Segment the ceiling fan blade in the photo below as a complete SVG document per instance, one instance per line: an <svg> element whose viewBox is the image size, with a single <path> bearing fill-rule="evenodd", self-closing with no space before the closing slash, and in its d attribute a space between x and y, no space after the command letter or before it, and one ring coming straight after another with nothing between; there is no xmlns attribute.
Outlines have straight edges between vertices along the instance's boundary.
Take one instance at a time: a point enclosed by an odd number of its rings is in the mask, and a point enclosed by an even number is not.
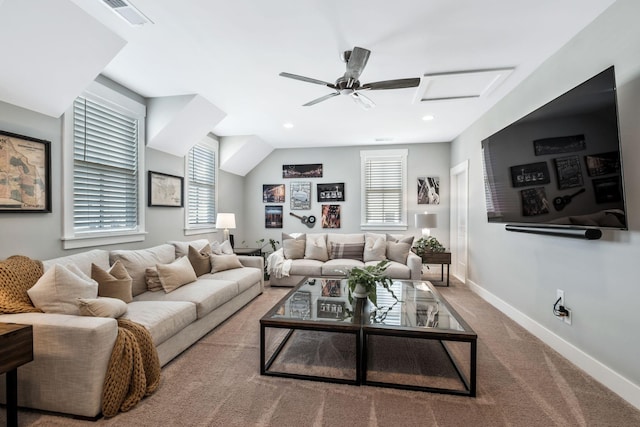
<svg viewBox="0 0 640 427"><path fill-rule="evenodd" d="M336 88L334 84L316 79L311 78L294 74L283 72L282 71L279 75L283 77L294 79L310 83L317 84L329 87L333 89L335 89Z"/></svg>
<svg viewBox="0 0 640 427"><path fill-rule="evenodd" d="M337 96L341 93L337 92L335 92L329 94L313 100L305 104L302 105L305 106L311 106L326 100L335 96Z"/></svg>
<svg viewBox="0 0 640 427"><path fill-rule="evenodd" d="M359 90L374 90L397 89L416 87L420 85L420 78L408 78L406 79L399 79L383 81L368 83L360 86Z"/></svg>
<svg viewBox="0 0 640 427"><path fill-rule="evenodd" d="M347 80L347 87L351 88L356 81L357 81L366 65L371 52L366 49L358 47L354 47L349 57L347 64L346 71L344 76Z"/></svg>
<svg viewBox="0 0 640 427"><path fill-rule="evenodd" d="M363 108L366 110L369 110L375 107L375 103L370 99L367 97L357 92L352 92L351 95L352 99L357 103Z"/></svg>

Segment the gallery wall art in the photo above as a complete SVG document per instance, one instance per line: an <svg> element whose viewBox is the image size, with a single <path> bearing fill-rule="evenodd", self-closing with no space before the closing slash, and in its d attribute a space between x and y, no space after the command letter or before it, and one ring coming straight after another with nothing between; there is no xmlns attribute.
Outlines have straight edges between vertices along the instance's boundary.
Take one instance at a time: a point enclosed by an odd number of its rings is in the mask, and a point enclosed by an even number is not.
<svg viewBox="0 0 640 427"><path fill-rule="evenodd" d="M341 228L340 221L341 205L323 204L322 207L322 228Z"/></svg>
<svg viewBox="0 0 640 427"><path fill-rule="evenodd" d="M317 184L317 202L332 202L345 201L344 191L345 185L344 183L331 183L327 184Z"/></svg>
<svg viewBox="0 0 640 427"><path fill-rule="evenodd" d="M263 184L263 203L285 203L285 184Z"/></svg>
<svg viewBox="0 0 640 427"><path fill-rule="evenodd" d="M323 164L290 164L288 165L283 165L282 178L319 178L323 176Z"/></svg>
<svg viewBox="0 0 640 427"><path fill-rule="evenodd" d="M417 177L417 204L431 204L435 205L440 204L440 181L439 177Z"/></svg>
<svg viewBox="0 0 640 427"><path fill-rule="evenodd" d="M311 207L311 182L300 182L296 181L290 183L290 208L293 210L309 210Z"/></svg>

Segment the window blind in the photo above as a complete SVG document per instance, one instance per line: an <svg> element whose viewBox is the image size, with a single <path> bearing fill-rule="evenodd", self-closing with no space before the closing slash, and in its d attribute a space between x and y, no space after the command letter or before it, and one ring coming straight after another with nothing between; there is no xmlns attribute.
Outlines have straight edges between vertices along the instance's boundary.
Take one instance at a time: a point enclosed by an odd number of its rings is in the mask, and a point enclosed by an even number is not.
<svg viewBox="0 0 640 427"><path fill-rule="evenodd" d="M189 171L188 192L188 224L194 226L209 224L214 224L216 216L215 195L215 150L207 144L197 144L190 151L188 155L188 167Z"/></svg>
<svg viewBox="0 0 640 427"><path fill-rule="evenodd" d="M108 231L131 230L138 226L138 120L83 97L75 99L73 112L74 122L74 197L73 216L74 230L78 232L89 231Z"/></svg>
<svg viewBox="0 0 640 427"><path fill-rule="evenodd" d="M399 156L397 157L381 158L367 158L365 161L365 203L366 213L365 217L366 223L375 224L393 223L398 224L402 222L402 210L404 205L403 196L403 159Z"/></svg>

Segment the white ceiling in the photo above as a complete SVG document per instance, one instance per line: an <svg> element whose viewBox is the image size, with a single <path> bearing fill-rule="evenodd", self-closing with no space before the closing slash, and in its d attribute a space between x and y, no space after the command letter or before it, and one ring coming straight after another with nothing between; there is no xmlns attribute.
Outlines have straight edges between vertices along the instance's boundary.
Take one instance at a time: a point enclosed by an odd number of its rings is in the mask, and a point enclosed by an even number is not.
<svg viewBox="0 0 640 427"><path fill-rule="evenodd" d="M615 0L394 0L236 0L132 0L133 4L154 22L140 27L132 27L99 0L70 0L128 42L103 71L104 75L146 97L158 97L191 94L200 95L227 114L211 131L220 136L254 135L275 148L449 141L453 139L533 71L540 64L607 8ZM467 70L514 69L499 85L476 98L439 101L413 102L422 88L367 92L367 96L377 104L375 109L366 112L346 96L339 96L310 107L301 107L304 103L329 93L331 89L278 76L283 71L332 82L346 71L339 54L357 45L373 52L360 79L362 83ZM424 115L434 115L434 120L422 121ZM284 128L283 123L293 123L293 129Z"/></svg>

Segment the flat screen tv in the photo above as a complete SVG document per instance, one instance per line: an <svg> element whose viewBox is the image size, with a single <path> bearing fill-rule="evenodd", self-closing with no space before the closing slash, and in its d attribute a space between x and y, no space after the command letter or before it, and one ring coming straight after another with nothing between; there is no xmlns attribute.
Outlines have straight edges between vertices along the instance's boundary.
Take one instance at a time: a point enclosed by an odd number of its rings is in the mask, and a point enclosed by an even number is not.
<svg viewBox="0 0 640 427"><path fill-rule="evenodd" d="M488 222L574 228L595 227L600 228L627 229L625 202L617 109L614 66L602 72L482 141L483 161Z"/></svg>

